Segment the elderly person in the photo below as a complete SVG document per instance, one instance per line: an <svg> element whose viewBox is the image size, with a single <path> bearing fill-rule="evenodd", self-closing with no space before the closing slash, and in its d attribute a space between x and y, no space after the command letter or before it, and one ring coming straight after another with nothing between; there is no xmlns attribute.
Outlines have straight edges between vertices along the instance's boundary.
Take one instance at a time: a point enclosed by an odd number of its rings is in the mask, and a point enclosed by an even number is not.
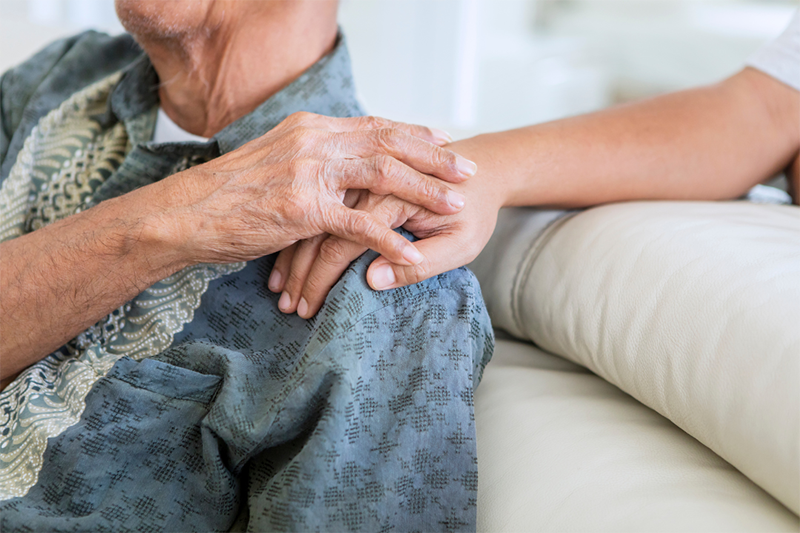
<svg viewBox="0 0 800 533"><path fill-rule="evenodd" d="M266 289L275 253L296 241L325 233L362 243L398 264L413 265L423 260L413 244L369 213L348 207L359 197L390 194L443 216L463 209L465 199L451 187L475 174L475 164L440 146L449 140L444 132L364 117L356 100L345 43L337 33L335 0L299 0L266 2L118 0L117 12L131 34L113 38L90 32L54 44L3 76L0 86L0 274L0 360L4 380L22 372L0 395L0 526L4 530L227 530L233 525L251 530L458 530L474 528L477 473L472 393L494 344L490 326L475 279L463 269L401 291L374 293L363 280L371 255L352 265L313 322L278 311L279 297Z"/></svg>
<svg viewBox="0 0 800 533"><path fill-rule="evenodd" d="M17 186L18 224L5 223L2 244L3 292L3 353L21 368L81 332L75 339L22 374L3 396L9 418L0 450L4 454L2 526L34 529L222 529L231 526L251 529L446 530L474 528L475 460L470 395L491 350L491 337L475 282L462 270L442 274L474 259L491 235L499 209L506 204L578 207L619 200L655 198L695 199L736 198L784 168L796 190L800 182L800 19L738 74L720 83L594 114L460 141L446 147L478 163L478 168L438 147L447 137L434 130L380 122L352 121L303 116L280 120L298 108L331 115L356 114L342 43L298 77L333 42L321 38L316 54L302 55L320 34L336 35L332 4L296 2L278 8L215 6L180 13L183 4L118 3L121 17L151 58L139 57L130 40L89 36L54 47L3 82L4 184L30 174L33 187ZM358 227L326 222L326 207L345 213L342 202L362 213ZM88 80L68 83L63 74L78 69L92 82L125 68L123 76L82 92ZM76 151L93 154L79 163L93 172L56 189L77 168ZM401 226L423 239L411 245L384 230ZM81 329L131 296L133 300L87 331ZM79 132L57 127L76 115L84 126ZM78 215L57 214L82 197ZM453 190L464 195L465 203L443 201ZM249 63L268 56L269 70ZM270 133L234 151L241 141ZM14 106L4 91L19 91ZM368 137L367 148L347 144ZM369 174L378 167L394 179ZM260 256L282 249L277 260ZM61 216L64 220L30 232Z"/></svg>

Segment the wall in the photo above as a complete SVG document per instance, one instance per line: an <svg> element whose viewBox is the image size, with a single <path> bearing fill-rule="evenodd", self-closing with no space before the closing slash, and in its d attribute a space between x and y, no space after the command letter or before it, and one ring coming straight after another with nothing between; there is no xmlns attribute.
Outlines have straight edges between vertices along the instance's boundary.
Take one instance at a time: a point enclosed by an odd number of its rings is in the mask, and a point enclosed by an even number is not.
<svg viewBox="0 0 800 533"><path fill-rule="evenodd" d="M749 54L784 28L797 4L790 1L690 0L342 0L339 21L347 34L360 94L370 112L399 120L429 124L448 129L457 136L533 123L601 108L613 103L718 80L737 71ZM115 33L123 30L115 18L112 0L0 0L0 72L23 60L50 41L92 27Z"/></svg>

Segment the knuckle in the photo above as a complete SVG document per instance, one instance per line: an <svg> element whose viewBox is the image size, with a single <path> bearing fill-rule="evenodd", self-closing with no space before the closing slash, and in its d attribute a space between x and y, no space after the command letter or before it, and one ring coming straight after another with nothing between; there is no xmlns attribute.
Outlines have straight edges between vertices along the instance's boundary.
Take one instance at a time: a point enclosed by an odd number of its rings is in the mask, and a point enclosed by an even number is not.
<svg viewBox="0 0 800 533"><path fill-rule="evenodd" d="M300 157L291 159L288 163L289 171L292 176L306 176L314 174L318 169L317 162L306 158Z"/></svg>
<svg viewBox="0 0 800 533"><path fill-rule="evenodd" d="M313 161L306 170L312 175L316 176L322 183L328 183L342 176L335 170L333 160L325 159L321 161Z"/></svg>
<svg viewBox="0 0 800 533"><path fill-rule="evenodd" d="M313 114L308 112L303 111L299 111L293 113L286 118L286 121L291 124L298 126L307 122L313 117Z"/></svg>
<svg viewBox="0 0 800 533"><path fill-rule="evenodd" d="M371 116L366 116L361 118L361 124L363 128L370 129L381 129L389 127L391 125L391 121L388 120L381 117Z"/></svg>
<svg viewBox="0 0 800 533"><path fill-rule="evenodd" d="M391 157L383 155L381 156L377 156L375 160L375 171L379 181L379 184L384 188L392 181L396 174L395 160Z"/></svg>
<svg viewBox="0 0 800 533"><path fill-rule="evenodd" d="M349 226L348 230L351 235L357 235L362 236L371 234L374 229L372 220L362 212L356 212L353 216L349 218L348 223Z"/></svg>
<svg viewBox="0 0 800 533"><path fill-rule="evenodd" d="M365 204L364 210L369 212L374 217L382 223L386 223L388 227L388 221L392 219L394 214L402 210L402 202L392 195L378 196L372 195Z"/></svg>
<svg viewBox="0 0 800 533"><path fill-rule="evenodd" d="M456 154L448 150L437 148L435 152L436 152L436 163L440 166L444 167L448 170L452 172L458 172L458 164Z"/></svg>
<svg viewBox="0 0 800 533"><path fill-rule="evenodd" d="M293 268L289 271L287 278L284 288L284 290L291 294L295 294L302 287L304 280L300 275L297 269Z"/></svg>
<svg viewBox="0 0 800 533"><path fill-rule="evenodd" d="M411 271L411 275L414 283L418 283L428 278L427 271L427 266L424 262L423 264L415 266Z"/></svg>
<svg viewBox="0 0 800 533"><path fill-rule="evenodd" d="M402 252L405 246L404 239L397 239L394 232L390 231L385 231L377 238L382 250L387 251L391 251L395 257L402 257Z"/></svg>
<svg viewBox="0 0 800 533"><path fill-rule="evenodd" d="M282 215L282 219L285 221L294 221L302 219L306 217L308 213L308 206L306 201L301 198L290 197L282 199L279 209Z"/></svg>
<svg viewBox="0 0 800 533"><path fill-rule="evenodd" d="M319 260L325 264L331 266L339 265L344 262L349 262L345 243L341 239L335 238L328 238L321 246L319 254Z"/></svg>
<svg viewBox="0 0 800 533"><path fill-rule="evenodd" d="M407 285L415 284L427 279L425 261L422 264L404 268L402 276L405 283Z"/></svg>
<svg viewBox="0 0 800 533"><path fill-rule="evenodd" d="M329 292L333 282L329 281L334 269L324 267L320 269L318 264L311 271L302 289L302 295L307 301L311 309L318 309L322 302ZM334 278L338 279L341 272L336 271ZM345 269L336 269L340 271Z"/></svg>
<svg viewBox="0 0 800 533"><path fill-rule="evenodd" d="M383 128L376 130L376 142L383 148L389 150L396 148L400 144L401 134L399 130L392 128Z"/></svg>
<svg viewBox="0 0 800 533"><path fill-rule="evenodd" d="M423 197L431 199L437 199L444 194L443 187L434 183L431 179L423 178L419 180L417 187L419 192Z"/></svg>
<svg viewBox="0 0 800 533"><path fill-rule="evenodd" d="M375 161L376 169L377 173L383 176L387 176L391 175L394 171L394 160L392 157L385 155L380 155L375 157Z"/></svg>
<svg viewBox="0 0 800 533"><path fill-rule="evenodd" d="M305 147L313 143L315 136L314 130L303 125L299 125L292 129L289 136L292 143L301 147Z"/></svg>

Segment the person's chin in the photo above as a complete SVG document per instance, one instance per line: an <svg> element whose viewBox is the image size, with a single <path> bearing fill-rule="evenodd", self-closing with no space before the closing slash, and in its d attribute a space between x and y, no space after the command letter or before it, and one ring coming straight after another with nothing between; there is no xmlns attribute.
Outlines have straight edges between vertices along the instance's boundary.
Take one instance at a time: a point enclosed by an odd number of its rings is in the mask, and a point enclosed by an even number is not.
<svg viewBox="0 0 800 533"><path fill-rule="evenodd" d="M205 2L194 0L115 0L115 7L118 17L124 28L136 38L149 39L157 38L162 39L177 38L194 32L205 23Z"/></svg>

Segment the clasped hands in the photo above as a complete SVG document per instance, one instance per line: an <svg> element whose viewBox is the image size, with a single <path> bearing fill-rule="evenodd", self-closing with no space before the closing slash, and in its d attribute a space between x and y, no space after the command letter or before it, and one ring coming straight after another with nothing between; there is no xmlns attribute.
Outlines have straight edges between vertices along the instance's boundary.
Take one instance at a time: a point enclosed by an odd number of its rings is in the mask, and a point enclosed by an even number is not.
<svg viewBox="0 0 800 533"><path fill-rule="evenodd" d="M177 174L161 182L167 188L158 226L192 262L224 263L249 260L280 251L268 283L270 290L282 293L278 306L284 313L296 312L306 319L317 313L328 293L349 264L369 248L381 254L368 269L367 280L371 287L380 290L412 284L465 264L475 258L493 232L499 207L496 192L475 177L477 165L445 146L451 141L443 131L370 117L340 119L296 112L268 133L223 156L188 170L192 179ZM393 230L401 225L421 240L413 244Z"/></svg>
<svg viewBox="0 0 800 533"><path fill-rule="evenodd" d="M498 211L502 204L499 190L489 188L481 177L456 181L447 178L449 174L417 168L451 182L451 189L460 193L465 200L455 211L448 212L433 205L425 205L401 194L354 188L347 191L342 202L354 210L368 214L384 228L394 229L402 226L420 240L414 247L422 254L418 261L398 262L389 255L375 248L382 255L372 263L367 272L367 282L374 290L384 290L416 283L466 264L473 260L483 248L494 230ZM369 248L362 240L328 232L298 241L280 252L267 283L271 291L280 293L279 309L286 313L296 312L302 318L310 318L317 313L329 292L349 265ZM437 131L432 139L427 128L394 123L374 118L367 118L387 127L401 129L437 145L448 143L450 137ZM472 178L477 170L474 166L462 174Z"/></svg>

